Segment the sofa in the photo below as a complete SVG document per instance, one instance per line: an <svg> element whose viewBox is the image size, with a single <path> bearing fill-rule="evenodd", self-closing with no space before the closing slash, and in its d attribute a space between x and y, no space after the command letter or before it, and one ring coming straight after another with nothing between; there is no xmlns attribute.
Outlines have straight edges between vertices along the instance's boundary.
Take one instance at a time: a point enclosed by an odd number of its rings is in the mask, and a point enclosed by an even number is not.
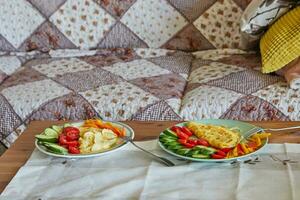
<svg viewBox="0 0 300 200"><path fill-rule="evenodd" d="M0 139L2 146L9 147L25 129L31 120L79 120L96 117L106 120L194 120L206 118L216 118L240 120L300 120L300 91L290 89L282 78L273 74L265 75L260 72L260 60L259 51L240 51L240 34L239 23L240 17L250 0L93 0L57 0L53 1L39 0L11 0L0 2Z"/></svg>

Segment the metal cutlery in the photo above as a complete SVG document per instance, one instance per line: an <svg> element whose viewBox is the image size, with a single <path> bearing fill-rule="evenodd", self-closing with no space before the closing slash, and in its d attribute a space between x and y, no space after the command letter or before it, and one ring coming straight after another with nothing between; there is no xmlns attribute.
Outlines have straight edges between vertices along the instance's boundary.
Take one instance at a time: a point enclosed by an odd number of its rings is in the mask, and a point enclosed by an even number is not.
<svg viewBox="0 0 300 200"><path fill-rule="evenodd" d="M124 139L123 140L127 142L129 142L137 148L148 154L150 156L154 158L159 161L165 165L169 167L174 166L176 165L171 161L163 157L156 155L151 152L144 149L134 143L131 137L127 136L126 136L122 138Z"/></svg>

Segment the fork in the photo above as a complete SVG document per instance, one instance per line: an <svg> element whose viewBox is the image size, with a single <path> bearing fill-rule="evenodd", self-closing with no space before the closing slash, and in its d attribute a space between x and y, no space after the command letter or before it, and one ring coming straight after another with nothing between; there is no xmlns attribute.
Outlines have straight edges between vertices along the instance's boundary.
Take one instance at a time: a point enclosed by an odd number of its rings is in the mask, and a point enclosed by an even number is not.
<svg viewBox="0 0 300 200"><path fill-rule="evenodd" d="M242 142L240 141L245 140L255 134L263 131L275 131L273 132L280 131L288 130L299 129L300 127L300 126L291 126L293 127L279 128L265 128L255 127L247 131L244 135L245 136L242 136L239 142Z"/></svg>
<svg viewBox="0 0 300 200"><path fill-rule="evenodd" d="M169 167L175 166L175 164L171 161L165 158L154 154L142 148L134 143L131 137L127 136L125 136L121 138L123 139L123 140L127 142L129 142L137 148L148 154L150 156L154 158L159 161L165 165Z"/></svg>

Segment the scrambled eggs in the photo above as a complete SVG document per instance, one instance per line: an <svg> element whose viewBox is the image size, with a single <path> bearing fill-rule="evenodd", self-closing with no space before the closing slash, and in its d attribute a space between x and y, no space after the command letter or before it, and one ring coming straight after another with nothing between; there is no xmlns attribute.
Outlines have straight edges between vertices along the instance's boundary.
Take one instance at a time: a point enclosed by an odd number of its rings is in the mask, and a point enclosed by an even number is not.
<svg viewBox="0 0 300 200"><path fill-rule="evenodd" d="M211 146L218 148L230 148L235 147L238 143L240 139L240 135L239 133L229 129L221 126L211 125L207 125L194 122L188 122L187 126L197 137L202 138L207 140Z"/></svg>

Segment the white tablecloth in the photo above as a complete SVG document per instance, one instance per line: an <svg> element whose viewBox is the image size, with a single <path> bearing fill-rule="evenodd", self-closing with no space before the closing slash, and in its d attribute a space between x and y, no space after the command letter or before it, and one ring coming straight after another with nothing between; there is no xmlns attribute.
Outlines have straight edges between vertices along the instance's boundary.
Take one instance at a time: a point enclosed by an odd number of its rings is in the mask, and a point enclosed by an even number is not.
<svg viewBox="0 0 300 200"><path fill-rule="evenodd" d="M188 164L182 161L174 160L174 157L168 157L180 165L173 167L166 167L154 161L142 152L130 145L121 150L109 155L96 158L73 160L60 159L47 156L35 150L29 160L19 171L1 195L0 199L71 199L150 199L166 199L170 200L183 199L220 200L247 200L260 199L285 200L300 199L300 145L294 144L272 144L267 146L264 152L250 162L207 164L209 163L192 163ZM146 142L138 142L137 144L158 154L169 156L159 149L155 140Z"/></svg>

